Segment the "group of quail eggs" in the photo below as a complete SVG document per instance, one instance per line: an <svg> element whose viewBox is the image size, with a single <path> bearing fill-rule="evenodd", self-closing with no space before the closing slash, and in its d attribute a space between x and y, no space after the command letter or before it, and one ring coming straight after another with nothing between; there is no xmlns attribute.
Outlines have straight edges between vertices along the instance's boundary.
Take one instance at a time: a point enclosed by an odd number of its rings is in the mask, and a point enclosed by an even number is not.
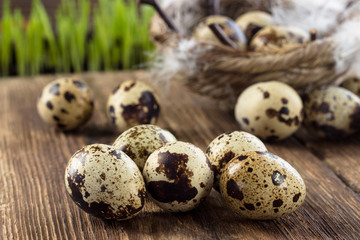
<svg viewBox="0 0 360 240"><path fill-rule="evenodd" d="M40 117L47 123L63 131L72 131L81 127L89 120L92 115L94 107L94 94L90 87L82 80L71 78L60 78L46 85L41 94L38 100L37 107ZM117 87L113 91L108 98L106 110L108 118L120 131L124 131L129 128L141 124L154 124L158 118L160 110L159 100L152 87L142 81L128 80L123 82Z"/></svg>
<svg viewBox="0 0 360 240"><path fill-rule="evenodd" d="M116 140L112 146L101 144L94 144L86 146L72 156L65 171L65 183L67 192L79 207L88 213L104 219L119 220L125 220L136 216L144 207L146 195L163 210L171 212L184 212L192 210L205 200L210 193L213 186L221 195L228 206L242 217L252 219L273 219L295 211L304 201L306 194L305 184L298 172L286 161L268 152L264 144L256 137L249 133L237 131L222 134L212 141L207 149L205 154L201 149L190 143L179 141L168 131L154 125L147 124L133 127L122 133Z"/></svg>
<svg viewBox="0 0 360 240"><path fill-rule="evenodd" d="M273 219L295 211L304 201L306 194L305 184L301 177L293 167L285 161L269 152L261 140L250 133L236 131L222 134L210 143L205 153L195 145L177 140L172 133L152 124L156 121L160 108L158 98L149 86L141 82L125 81L110 94L107 105L108 117L122 132L113 145L94 144L83 147L71 157L65 171L65 184L67 192L77 205L89 214L103 219L124 220L134 217L142 210L147 196L161 208L171 212L188 212L201 204L210 193L212 188L218 191L228 206L242 217L253 219ZM90 118L94 105L94 95L86 83L77 79L63 78L50 83L44 88L38 102L38 110L41 117L47 122L64 131L74 130ZM145 123L140 122L145 119Z"/></svg>
<svg viewBox="0 0 360 240"><path fill-rule="evenodd" d="M228 40L234 43L234 44L229 45L241 51L257 51L268 52L275 51L287 45L300 44L307 42L311 40L310 36L311 34L297 27L291 26L281 26L275 25L272 17L269 13L261 11L250 11L239 16L235 21L226 16L218 15L210 15L203 20L194 28L192 37L199 41L222 42L223 44L223 36L213 29L213 24L218 25L220 29Z"/></svg>
<svg viewBox="0 0 360 240"><path fill-rule="evenodd" d="M235 117L241 128L243 130L253 134L266 141L276 141L285 139L295 133L303 124L310 134L316 137L331 140L341 140L360 130L360 80L357 78L349 78L340 86L323 86L312 90L300 96L293 88L286 84L278 81L261 82L250 86L243 91L238 98L235 108Z"/></svg>

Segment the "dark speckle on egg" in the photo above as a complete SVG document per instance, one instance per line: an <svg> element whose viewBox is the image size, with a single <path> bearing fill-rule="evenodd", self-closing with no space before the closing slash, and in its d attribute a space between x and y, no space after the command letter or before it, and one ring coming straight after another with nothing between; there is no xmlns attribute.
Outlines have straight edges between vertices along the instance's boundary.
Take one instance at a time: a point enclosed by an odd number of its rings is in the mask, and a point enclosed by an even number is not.
<svg viewBox="0 0 360 240"><path fill-rule="evenodd" d="M270 93L267 91L266 90L263 94L265 100L266 99L270 97Z"/></svg>
<svg viewBox="0 0 360 240"><path fill-rule="evenodd" d="M248 203L244 203L245 208L251 211L254 211L255 210L255 206L252 204Z"/></svg>
<svg viewBox="0 0 360 240"><path fill-rule="evenodd" d="M57 84L54 84L50 87L49 92L54 95L58 95L56 96L60 95L59 88L60 88L60 84L59 83L55 83Z"/></svg>
<svg viewBox="0 0 360 240"><path fill-rule="evenodd" d="M157 119L159 115L160 108L158 103L154 96L151 92L147 91L143 92L139 100L139 104L129 105L121 105L122 110L123 108L122 115L126 122L135 122L139 124L147 124L151 123L151 119L153 118Z"/></svg>
<svg viewBox="0 0 360 240"><path fill-rule="evenodd" d="M272 181L274 185L278 185L277 186L282 184L286 178L286 175L282 175L279 171L274 171L271 177Z"/></svg>
<svg viewBox="0 0 360 240"><path fill-rule="evenodd" d="M157 201L167 203L175 201L180 202L184 202L188 201L192 199L196 196L198 192L196 188L191 185L191 178L194 173L187 168L188 156L184 154L171 153L167 151L168 152L159 153L158 158L159 166L154 170L158 173L162 173L170 180L175 180L170 182L164 181L152 181L148 183L148 191Z"/></svg>
<svg viewBox="0 0 360 240"><path fill-rule="evenodd" d="M67 101L70 102L71 102L76 99L75 95L67 91L68 92L65 92L64 96Z"/></svg>
<svg viewBox="0 0 360 240"><path fill-rule="evenodd" d="M240 200L240 201L243 200L244 196L242 192L243 191L240 191L239 187L236 182L232 179L231 179L227 182L226 187L227 193L229 196Z"/></svg>
<svg viewBox="0 0 360 240"><path fill-rule="evenodd" d="M80 81L76 80L73 80L74 85L79 88L82 89L86 88L86 85Z"/></svg>
<svg viewBox="0 0 360 240"><path fill-rule="evenodd" d="M273 207L281 207L283 205L283 201L280 199L276 199L278 200L274 200L273 203Z"/></svg>
<svg viewBox="0 0 360 240"><path fill-rule="evenodd" d="M46 104L47 108L51 110L53 109L53 106L51 102L49 101L47 101Z"/></svg>

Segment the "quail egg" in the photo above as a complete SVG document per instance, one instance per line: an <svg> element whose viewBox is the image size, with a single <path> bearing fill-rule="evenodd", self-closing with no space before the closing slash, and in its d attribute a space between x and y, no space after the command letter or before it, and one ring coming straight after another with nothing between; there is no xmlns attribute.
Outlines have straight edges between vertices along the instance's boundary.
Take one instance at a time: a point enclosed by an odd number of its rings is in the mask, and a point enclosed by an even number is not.
<svg viewBox="0 0 360 240"><path fill-rule="evenodd" d="M305 113L304 124L311 133L319 137L333 140L337 140L356 132L360 129L360 98L355 94L341 87L333 86L327 86L312 91L304 97L304 107Z"/></svg>
<svg viewBox="0 0 360 240"><path fill-rule="evenodd" d="M220 179L220 189L223 199L230 208L244 218L261 220L272 219L288 214L298 209L305 199L306 193L305 183L299 173L287 162L279 157L268 152L247 152L236 157L227 164L223 173Z"/></svg>
<svg viewBox="0 0 360 240"><path fill-rule="evenodd" d="M243 14L236 19L236 23L244 32L248 40L252 39L255 34L264 27L269 26L274 24L272 16L268 13L263 11L251 11L244 14Z"/></svg>
<svg viewBox="0 0 360 240"><path fill-rule="evenodd" d="M239 50L245 51L247 47L247 41L245 35L239 26L237 26L235 22L231 19L225 16L217 15L213 15L207 17L196 26L193 32L193 37L198 40L215 42L219 43L220 41L208 26L213 23L218 23L221 28L228 37L238 46Z"/></svg>
<svg viewBox="0 0 360 240"><path fill-rule="evenodd" d="M300 44L304 43L309 42L310 38L310 34L302 29L296 27L278 26L268 26L263 28L259 31L256 34L253 38L250 44L250 49L253 51L273 51L283 47L289 44Z"/></svg>
<svg viewBox="0 0 360 240"><path fill-rule="evenodd" d="M346 89L349 90L354 93L359 97L360 97L360 79L357 77L350 77L352 78L348 78L341 84L341 88L342 87Z"/></svg>
<svg viewBox="0 0 360 240"><path fill-rule="evenodd" d="M159 101L157 96L152 88L147 84L143 82L130 80L124 82L114 90L108 100L107 107L108 115L112 122L112 123L116 125L120 131L124 131L131 127L142 124L155 124L159 116L160 108Z"/></svg>
<svg viewBox="0 0 360 240"><path fill-rule="evenodd" d="M226 164L236 156L245 152L252 151L267 151L267 149L261 140L249 133L240 131L234 131L222 134L213 140L209 145L206 151L206 155L211 163L214 174L214 188L219 192L219 180L222 173L224 169Z"/></svg>
<svg viewBox="0 0 360 240"><path fill-rule="evenodd" d="M113 145L114 147L123 151L136 163L140 170L142 170L149 155L157 149L163 146L168 143L177 141L175 137L170 132L163 129L157 126L153 125L138 125L127 130L120 135L116 140Z"/></svg>
<svg viewBox="0 0 360 240"><path fill-rule="evenodd" d="M197 147L192 144L178 141L179 142L170 143L162 147L151 154L145 164L143 174L149 197L159 206L163 209L172 212L184 212L195 208L208 196L212 188L214 177L210 163L203 152Z"/></svg>
<svg viewBox="0 0 360 240"><path fill-rule="evenodd" d="M123 152L111 146L100 144L93 144L85 147L75 153L71 158L67 166L65 173L65 185L68 193L78 206L86 212L96 217L115 220L123 220L131 218L138 214L144 205L145 194L146 194L144 181L141 173L134 162Z"/></svg>
<svg viewBox="0 0 360 240"><path fill-rule="evenodd" d="M67 78L62 78L54 81L45 86L37 103L37 109L40 116L45 122L64 131L74 130L87 122L90 118L92 114L94 106L94 97L92 92L85 82L77 79Z"/></svg>
<svg viewBox="0 0 360 240"><path fill-rule="evenodd" d="M268 82L263 82L252 85L243 91L238 98L235 108L235 117L242 130L249 132L265 140L270 141L281 140L290 136L300 127L303 119L303 104L301 99L297 92L291 87L284 83L275 81L270 81Z"/></svg>

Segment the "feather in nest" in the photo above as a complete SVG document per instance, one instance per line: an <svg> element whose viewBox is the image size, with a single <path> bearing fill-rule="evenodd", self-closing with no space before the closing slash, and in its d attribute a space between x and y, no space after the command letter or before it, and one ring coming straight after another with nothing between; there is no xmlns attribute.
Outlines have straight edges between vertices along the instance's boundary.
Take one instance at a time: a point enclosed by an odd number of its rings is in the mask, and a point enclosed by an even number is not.
<svg viewBox="0 0 360 240"><path fill-rule="evenodd" d="M300 1L296 0L277 0L271 2L271 11L277 25L282 25L299 27L307 31L315 28L319 38L326 37L333 37L335 44L334 57L337 63L336 68L338 72L342 72L347 69L353 74L360 76L360 32L357 27L360 26L360 0L304 0ZM176 48L171 47L160 53L157 56L152 64L152 72L153 78L163 85L175 76L181 72L181 77L190 76L195 73L197 66L197 59L211 48L199 48L195 39L182 39ZM181 30L183 22L187 27L191 24L188 16L186 16L186 21L182 21L181 16L177 16L175 20ZM264 2L269 2L269 0L259 0L259 3ZM177 3L185 0L176 0Z"/></svg>

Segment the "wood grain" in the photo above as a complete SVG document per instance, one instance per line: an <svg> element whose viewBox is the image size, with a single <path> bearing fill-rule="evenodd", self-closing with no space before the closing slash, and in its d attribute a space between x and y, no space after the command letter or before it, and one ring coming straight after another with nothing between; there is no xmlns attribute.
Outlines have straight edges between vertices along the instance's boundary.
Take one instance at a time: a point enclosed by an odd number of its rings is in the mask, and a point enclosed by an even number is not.
<svg viewBox="0 0 360 240"><path fill-rule="evenodd" d="M79 131L65 134L50 127L42 122L36 112L36 100L45 84L52 80L56 76L44 76L31 79L5 79L0 81L0 239L193 239L357 239L360 234L360 197L350 188L343 181L329 163L324 162L305 147L301 142L294 138L278 143L266 144L269 150L290 162L302 175L307 186L307 197L303 206L297 211L285 217L271 221L251 221L242 219L226 208L219 194L214 191L202 205L191 212L177 214L164 212L148 200L143 211L135 218L125 222L104 221L88 215L79 209L66 194L64 187L64 171L68 160L75 151L88 144L97 142L111 144L120 133L111 126L104 113L107 96L120 82L130 78L146 79L145 73L127 72L129 73L87 74L77 76L86 80L96 93L95 112L89 123ZM167 93L160 87L155 87L161 98L162 111L158 125L173 132L179 140L191 142L204 150L210 141L218 135L226 131L237 130L238 126L232 114L222 111L210 101L202 97L196 96L178 85L173 85ZM355 161L360 154L360 149L356 148L358 141L356 137L350 148L344 143L342 151L347 154L347 161ZM335 161L342 161L342 155L324 146ZM354 186L359 187L359 184L353 181Z"/></svg>
<svg viewBox="0 0 360 240"><path fill-rule="evenodd" d="M298 133L297 136L304 144L304 145L320 159L326 163L337 175L341 179L352 189L359 194L360 192L360 178L357 176L360 172L360 156L359 152L360 140L360 134L356 134L340 141L332 141L320 140L313 137L303 129L303 130Z"/></svg>

